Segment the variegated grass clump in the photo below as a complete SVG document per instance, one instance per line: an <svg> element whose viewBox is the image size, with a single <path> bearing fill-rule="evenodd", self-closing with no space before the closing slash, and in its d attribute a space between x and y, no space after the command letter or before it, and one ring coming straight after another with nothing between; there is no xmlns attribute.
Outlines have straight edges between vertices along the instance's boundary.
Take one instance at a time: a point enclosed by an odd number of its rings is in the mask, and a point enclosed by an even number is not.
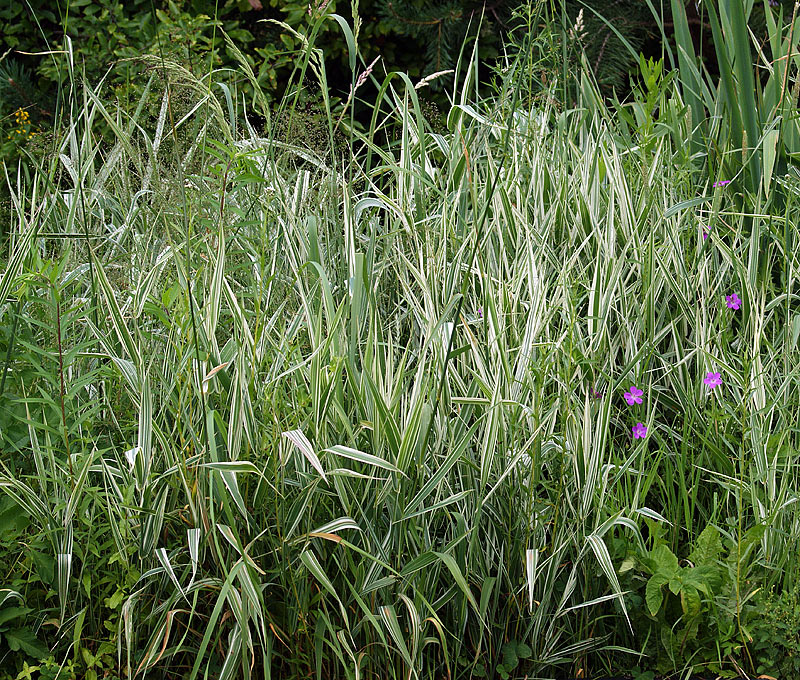
<svg viewBox="0 0 800 680"><path fill-rule="evenodd" d="M579 107L562 110L525 108L518 61L508 62L497 97L475 98L475 55L460 65L445 134L430 131L411 79L374 70L356 94L375 101L369 126L357 127L349 115L327 109L330 137L338 124L352 140L348 157L318 152L253 128L251 107L266 116L266 101L242 102L233 86L215 84L216 73L192 85L193 103L180 118L169 101L177 75L166 64L149 84L165 91L155 129L146 129L87 88L52 156L9 173L15 220L0 296L6 326L13 327L2 388L5 409L3 489L26 515L54 561L52 591L47 598L51 645L62 654L96 636L108 614L92 585L116 577L116 663L131 677L431 678L494 675L509 641L518 642L530 677L586 673L649 652L621 562L646 551L656 526L676 552L712 523L734 542L756 524L767 530L740 561L728 602L741 629L743 606L755 588L778 584L797 567L797 310L797 176L790 171L738 202L730 187L714 193L684 149L694 130L676 89L663 91L658 129L644 124L645 107L607 108L584 73ZM309 46L296 83L312 73L325 89L323 59ZM734 326L719 301L734 288L745 301ZM645 397L640 411L625 410L622 392L635 383ZM725 386L715 401L701 379L713 366ZM113 129L113 140L97 138L99 121Z"/></svg>

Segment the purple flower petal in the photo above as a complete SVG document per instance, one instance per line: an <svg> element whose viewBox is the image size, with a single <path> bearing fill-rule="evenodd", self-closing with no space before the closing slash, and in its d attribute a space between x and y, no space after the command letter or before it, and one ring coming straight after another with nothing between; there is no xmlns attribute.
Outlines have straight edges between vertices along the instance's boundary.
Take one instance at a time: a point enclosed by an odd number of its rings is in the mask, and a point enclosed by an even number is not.
<svg viewBox="0 0 800 680"><path fill-rule="evenodd" d="M628 405L641 404L642 400L643 391L632 385L630 388L630 391L626 391L623 395Z"/></svg>
<svg viewBox="0 0 800 680"><path fill-rule="evenodd" d="M641 438L645 438L647 431L647 427L640 422L639 422L634 426L632 428L633 439Z"/></svg>
<svg viewBox="0 0 800 680"><path fill-rule="evenodd" d="M704 383L712 390L721 385L722 383L721 377L719 372L708 372L704 379Z"/></svg>

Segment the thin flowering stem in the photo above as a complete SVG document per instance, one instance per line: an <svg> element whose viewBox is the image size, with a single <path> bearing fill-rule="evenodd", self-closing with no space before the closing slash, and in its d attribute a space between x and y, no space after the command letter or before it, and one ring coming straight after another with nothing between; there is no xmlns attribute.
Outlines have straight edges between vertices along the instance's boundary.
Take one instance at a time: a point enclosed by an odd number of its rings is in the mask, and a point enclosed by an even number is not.
<svg viewBox="0 0 800 680"><path fill-rule="evenodd" d="M414 85L414 89L418 90L429 85L429 83L438 78L442 76L447 75L454 72L453 68L446 70L438 71L427 76L422 79Z"/></svg>
<svg viewBox="0 0 800 680"><path fill-rule="evenodd" d="M324 13L327 7L331 0L322 0L318 7L314 8L310 2L308 8L308 15L311 16L315 10L320 13Z"/></svg>
<svg viewBox="0 0 800 680"><path fill-rule="evenodd" d="M369 76L372 72L374 66L377 62L381 56L377 56L369 65L364 72L361 73L358 78L354 87L351 91L351 95L355 93L366 81Z"/></svg>
<svg viewBox="0 0 800 680"><path fill-rule="evenodd" d="M354 85L351 85L351 89L347 99L342 109L342 111L334 127L334 133L336 132L356 92L367 80L371 74L375 65L380 58L379 54L358 77Z"/></svg>

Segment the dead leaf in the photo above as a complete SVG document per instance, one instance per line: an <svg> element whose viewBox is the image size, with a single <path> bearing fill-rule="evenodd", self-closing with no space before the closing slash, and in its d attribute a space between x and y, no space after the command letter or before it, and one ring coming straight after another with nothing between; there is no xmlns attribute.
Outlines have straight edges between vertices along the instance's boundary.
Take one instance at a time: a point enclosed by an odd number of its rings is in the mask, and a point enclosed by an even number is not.
<svg viewBox="0 0 800 680"><path fill-rule="evenodd" d="M313 537L317 537L333 541L337 543L341 542L343 539L339 535L331 533L319 532L312 532L307 535Z"/></svg>

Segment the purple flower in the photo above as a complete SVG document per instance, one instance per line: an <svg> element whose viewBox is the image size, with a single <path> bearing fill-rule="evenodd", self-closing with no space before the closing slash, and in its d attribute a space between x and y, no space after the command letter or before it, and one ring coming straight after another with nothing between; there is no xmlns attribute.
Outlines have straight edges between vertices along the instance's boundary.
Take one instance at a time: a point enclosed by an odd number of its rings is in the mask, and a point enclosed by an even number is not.
<svg viewBox="0 0 800 680"><path fill-rule="evenodd" d="M592 397L596 399L600 399L603 397L603 393L596 391L593 387L591 388L590 389L590 393Z"/></svg>
<svg viewBox="0 0 800 680"><path fill-rule="evenodd" d="M726 304L729 309L738 310L740 308L742 301L735 292L731 295L726 296Z"/></svg>
<svg viewBox="0 0 800 680"><path fill-rule="evenodd" d="M706 228L704 226L702 234L703 238L704 241L708 239L709 235L709 234Z"/></svg>
<svg viewBox="0 0 800 680"><path fill-rule="evenodd" d="M779 6L779 4L780 4L778 0L769 0L769 5L774 8Z"/></svg>
<svg viewBox="0 0 800 680"><path fill-rule="evenodd" d="M704 383L712 390L721 385L722 381L719 372L708 372L706 378L704 378Z"/></svg>
<svg viewBox="0 0 800 680"><path fill-rule="evenodd" d="M478 318L482 318L483 316L482 308L479 307L477 310L477 312Z"/></svg>
<svg viewBox="0 0 800 680"><path fill-rule="evenodd" d="M647 431L647 427L640 422L639 422L634 426L632 428L633 439L641 438L645 438Z"/></svg>
<svg viewBox="0 0 800 680"><path fill-rule="evenodd" d="M713 186L715 188L721 187L731 182L730 180L721 180L714 183Z"/></svg>
<svg viewBox="0 0 800 680"><path fill-rule="evenodd" d="M629 391L624 393L624 397L628 405L638 404L642 404L642 398L643 392L636 387L632 385Z"/></svg>

